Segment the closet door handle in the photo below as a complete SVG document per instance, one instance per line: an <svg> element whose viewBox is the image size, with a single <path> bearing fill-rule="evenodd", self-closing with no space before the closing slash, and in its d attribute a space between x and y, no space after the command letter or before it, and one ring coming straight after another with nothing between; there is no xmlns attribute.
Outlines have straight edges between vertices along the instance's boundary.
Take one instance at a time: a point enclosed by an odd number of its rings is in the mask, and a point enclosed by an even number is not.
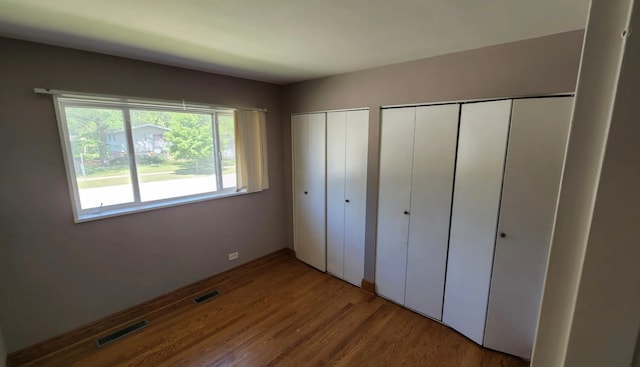
<svg viewBox="0 0 640 367"><path fill-rule="evenodd" d="M350 200L348 199L345 200L346 203L350 203Z"/></svg>
<svg viewBox="0 0 640 367"><path fill-rule="evenodd" d="M502 232L501 231L500 236L501 238L505 238L506 237L506 233Z"/></svg>
<svg viewBox="0 0 640 367"><path fill-rule="evenodd" d="M306 191L303 193L306 195L309 193Z"/></svg>
<svg viewBox="0 0 640 367"><path fill-rule="evenodd" d="M405 216L406 215L409 215L411 213L408 211L404 211Z"/></svg>

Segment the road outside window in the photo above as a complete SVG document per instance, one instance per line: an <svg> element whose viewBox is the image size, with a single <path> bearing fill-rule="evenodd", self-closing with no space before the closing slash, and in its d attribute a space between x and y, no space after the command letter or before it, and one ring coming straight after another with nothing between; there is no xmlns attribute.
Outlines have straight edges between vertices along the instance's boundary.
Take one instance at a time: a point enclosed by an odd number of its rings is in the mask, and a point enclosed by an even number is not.
<svg viewBox="0 0 640 367"><path fill-rule="evenodd" d="M125 210L133 211L137 208L147 209L150 204L174 203L182 199L188 200L205 196L235 192L236 181L235 160L234 118L231 111L210 111L196 112L154 108L143 108L74 99L69 101L60 97L58 108L62 134L76 212L76 220Z"/></svg>

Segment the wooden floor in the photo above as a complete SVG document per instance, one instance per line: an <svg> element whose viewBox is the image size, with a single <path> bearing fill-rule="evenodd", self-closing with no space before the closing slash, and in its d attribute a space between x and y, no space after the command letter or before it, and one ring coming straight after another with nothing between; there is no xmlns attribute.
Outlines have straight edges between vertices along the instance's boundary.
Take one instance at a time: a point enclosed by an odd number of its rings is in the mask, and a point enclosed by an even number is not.
<svg viewBox="0 0 640 367"><path fill-rule="evenodd" d="M147 366L151 367L170 366L304 366L426 366L513 367L528 366L527 362L482 348L447 327L405 309L379 297L366 294L358 288L281 254L272 257L260 267L225 278L216 286L221 295L205 303L198 305L185 301L161 313L146 319L151 323L148 327L99 349L78 346L32 362L25 366Z"/></svg>

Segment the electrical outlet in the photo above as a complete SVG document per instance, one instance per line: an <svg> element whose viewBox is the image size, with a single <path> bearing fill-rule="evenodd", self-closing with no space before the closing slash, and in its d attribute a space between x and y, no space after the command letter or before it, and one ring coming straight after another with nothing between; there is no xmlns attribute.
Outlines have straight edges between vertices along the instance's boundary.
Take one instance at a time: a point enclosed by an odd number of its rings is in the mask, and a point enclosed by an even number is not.
<svg viewBox="0 0 640 367"><path fill-rule="evenodd" d="M233 260L238 259L239 255L238 252L233 252L228 254L228 257L230 261Z"/></svg>

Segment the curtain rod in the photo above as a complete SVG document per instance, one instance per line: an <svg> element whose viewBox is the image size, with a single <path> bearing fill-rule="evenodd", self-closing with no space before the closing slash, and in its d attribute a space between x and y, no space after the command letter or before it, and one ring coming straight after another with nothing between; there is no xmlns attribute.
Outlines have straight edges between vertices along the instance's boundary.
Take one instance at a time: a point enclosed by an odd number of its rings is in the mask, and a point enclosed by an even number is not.
<svg viewBox="0 0 640 367"><path fill-rule="evenodd" d="M161 103L178 107L189 108L228 109L226 110L252 111L267 112L267 109L261 108L234 107L219 105L212 105L203 103L187 102L183 100L178 101L174 100L153 99L147 98L114 95L90 93L51 89L47 88L34 88L34 92L37 94L53 95L74 98L90 97L98 99L106 99L135 102L143 102L151 105L154 103Z"/></svg>

